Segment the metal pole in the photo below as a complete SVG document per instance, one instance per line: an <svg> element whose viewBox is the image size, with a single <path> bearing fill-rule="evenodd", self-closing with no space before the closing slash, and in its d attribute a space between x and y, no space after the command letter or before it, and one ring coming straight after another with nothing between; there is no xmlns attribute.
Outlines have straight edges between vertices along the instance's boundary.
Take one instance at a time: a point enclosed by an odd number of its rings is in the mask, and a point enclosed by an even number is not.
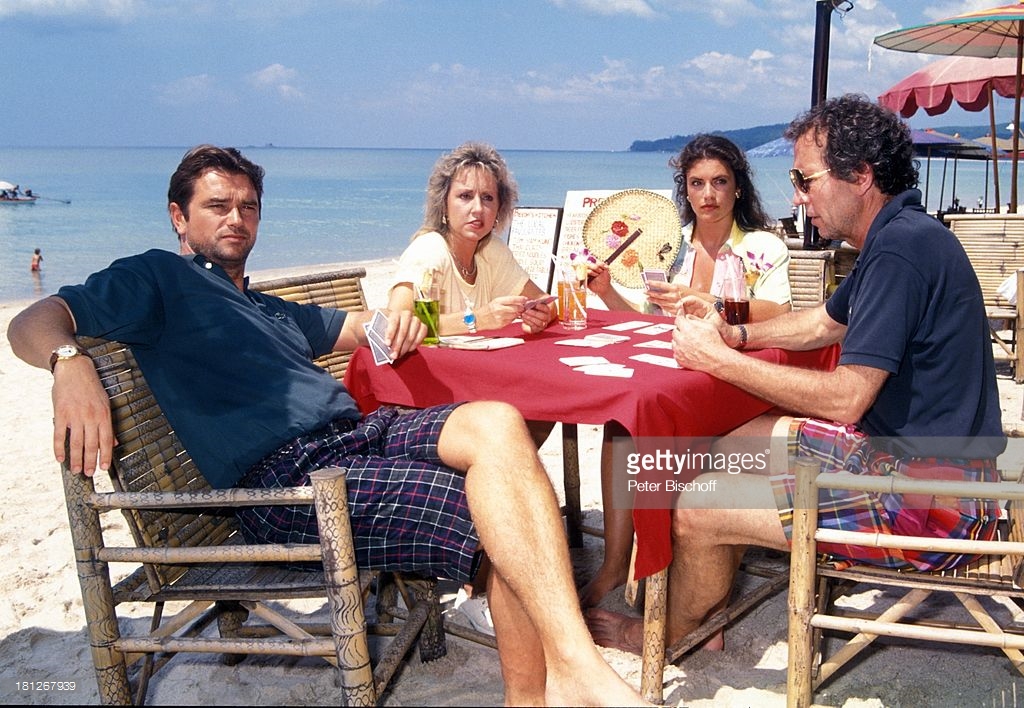
<svg viewBox="0 0 1024 708"><path fill-rule="evenodd" d="M811 108L824 101L827 96L827 81L830 35L830 23L833 6L832 0L816 0L816 11L815 40L813 57L812 80ZM805 217L804 224L804 248L817 247L819 240L818 232L809 219Z"/></svg>

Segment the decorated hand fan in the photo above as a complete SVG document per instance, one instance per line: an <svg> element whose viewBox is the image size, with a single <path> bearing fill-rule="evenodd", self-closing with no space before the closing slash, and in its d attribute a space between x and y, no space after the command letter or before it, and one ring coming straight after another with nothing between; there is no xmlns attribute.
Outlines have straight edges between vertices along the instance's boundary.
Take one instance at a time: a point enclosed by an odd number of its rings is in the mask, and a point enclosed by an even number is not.
<svg viewBox="0 0 1024 708"><path fill-rule="evenodd" d="M630 189L615 193L601 201L589 214L584 224L582 236L586 248L599 259L608 263L612 279L628 288L643 288L642 269L655 269L668 270L675 260L682 243L681 223L677 207L670 199L651 191L639 189Z"/></svg>

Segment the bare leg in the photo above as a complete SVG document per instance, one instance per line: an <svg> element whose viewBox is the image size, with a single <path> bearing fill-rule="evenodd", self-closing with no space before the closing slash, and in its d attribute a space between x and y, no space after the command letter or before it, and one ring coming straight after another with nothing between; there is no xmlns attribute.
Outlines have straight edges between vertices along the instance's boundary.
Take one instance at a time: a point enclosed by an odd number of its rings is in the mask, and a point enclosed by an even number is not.
<svg viewBox="0 0 1024 708"><path fill-rule="evenodd" d="M589 635L576 600L567 545L554 493L523 420L513 408L504 404L479 402L463 405L453 412L440 435L439 450L442 460L455 469L466 470L466 493L473 519L497 577L491 583L490 602L506 684L506 701L530 704L584 705L643 704L639 694L624 682L601 657ZM543 657L543 670L538 670L538 654ZM543 694L540 681L537 676L544 676Z"/></svg>
<svg viewBox="0 0 1024 708"><path fill-rule="evenodd" d="M598 604L604 596L627 581L634 534L632 509L615 508L613 489L613 458L612 437L626 436L627 432L618 423L610 422L605 425L601 456L601 483L604 526L604 556L602 564L595 575L580 591L580 604L584 609Z"/></svg>
<svg viewBox="0 0 1024 708"><path fill-rule="evenodd" d="M669 575L669 606L667 639L670 645L699 627L708 615L727 602L740 555L735 548L751 544L784 550L788 547L767 477L752 475L705 474L698 477L697 482L716 481L716 492L683 494L673 517L674 556ZM592 608L586 616L596 643L639 653L642 645L642 620Z"/></svg>

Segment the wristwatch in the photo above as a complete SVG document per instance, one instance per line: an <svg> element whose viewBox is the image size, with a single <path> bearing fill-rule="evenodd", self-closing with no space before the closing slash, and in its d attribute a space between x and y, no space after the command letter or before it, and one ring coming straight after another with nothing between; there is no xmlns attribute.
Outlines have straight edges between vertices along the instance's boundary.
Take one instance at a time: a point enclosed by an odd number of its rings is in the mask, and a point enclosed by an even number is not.
<svg viewBox="0 0 1024 708"><path fill-rule="evenodd" d="M80 355L86 354L84 350L76 345L70 344L65 344L56 348L52 353L48 363L52 374L58 361L68 360Z"/></svg>

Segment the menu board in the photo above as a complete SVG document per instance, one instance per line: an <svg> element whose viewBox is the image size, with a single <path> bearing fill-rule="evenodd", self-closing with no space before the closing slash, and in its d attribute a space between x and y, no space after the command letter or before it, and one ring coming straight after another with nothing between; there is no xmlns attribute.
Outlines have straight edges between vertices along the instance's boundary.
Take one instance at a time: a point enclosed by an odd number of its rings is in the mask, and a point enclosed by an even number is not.
<svg viewBox="0 0 1024 708"><path fill-rule="evenodd" d="M508 244L517 261L529 274L532 280L545 292L550 291L553 268L552 256L555 252L563 210L556 207L517 207L514 212L509 232Z"/></svg>

